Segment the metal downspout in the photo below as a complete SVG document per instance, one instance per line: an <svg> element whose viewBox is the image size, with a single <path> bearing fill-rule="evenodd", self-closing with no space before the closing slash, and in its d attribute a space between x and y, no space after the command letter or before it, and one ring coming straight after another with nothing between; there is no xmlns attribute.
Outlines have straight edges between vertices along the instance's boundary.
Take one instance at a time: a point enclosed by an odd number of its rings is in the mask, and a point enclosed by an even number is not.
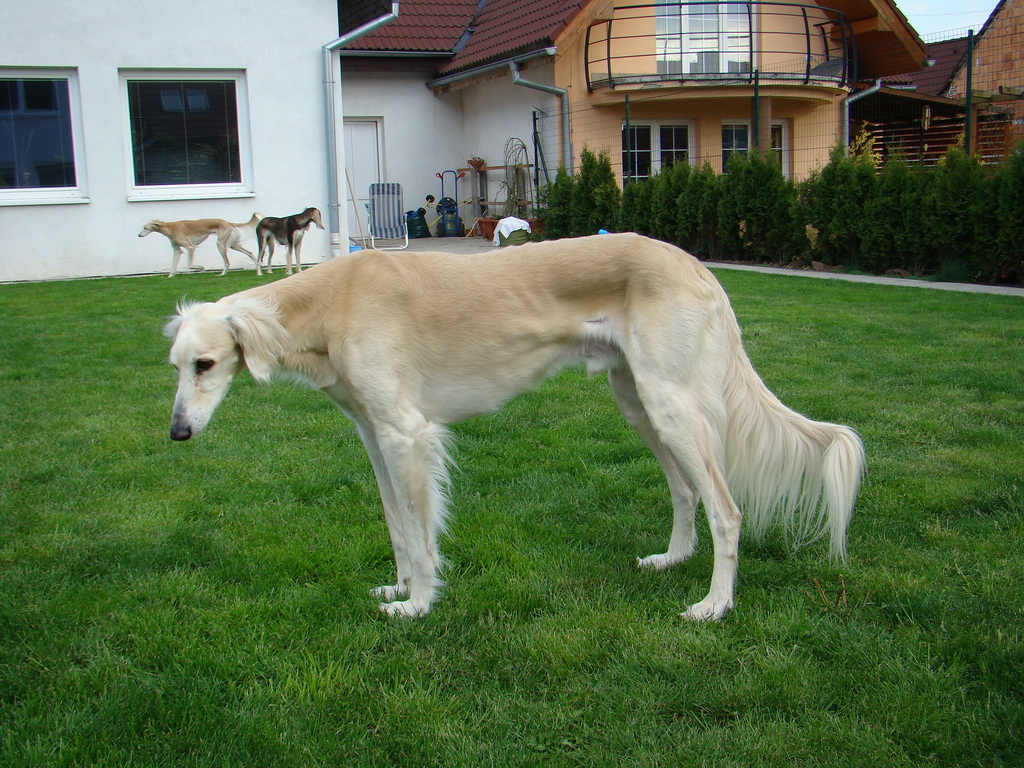
<svg viewBox="0 0 1024 768"><path fill-rule="evenodd" d="M397 18L399 14L399 2L395 0L391 4L391 12L383 15L361 26L322 46L324 99L325 109L325 128L328 158L328 203L327 208L331 253L332 257L342 253L340 203L339 146L341 142L337 129L336 106L335 52L344 46Z"/></svg>
<svg viewBox="0 0 1024 768"><path fill-rule="evenodd" d="M875 79L875 84L864 90L851 95L844 99L843 128L843 146L845 155L849 153L850 133L849 123L850 117L850 104L854 102L878 92L882 86L882 79Z"/></svg>
<svg viewBox="0 0 1024 768"><path fill-rule="evenodd" d="M571 135L568 93L567 89L542 84L522 79L518 61L514 60L507 63L512 75L513 84L537 90L558 96L560 100L562 143L562 165L571 176L573 172L573 154L571 146ZM556 48L548 48L549 55L554 55Z"/></svg>

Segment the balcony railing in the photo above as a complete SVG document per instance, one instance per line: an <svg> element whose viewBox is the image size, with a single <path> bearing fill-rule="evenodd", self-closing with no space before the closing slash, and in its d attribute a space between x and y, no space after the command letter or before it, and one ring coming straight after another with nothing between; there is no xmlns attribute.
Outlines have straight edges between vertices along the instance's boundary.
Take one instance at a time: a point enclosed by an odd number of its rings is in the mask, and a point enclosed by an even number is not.
<svg viewBox="0 0 1024 768"><path fill-rule="evenodd" d="M784 3L673 2L615 7L611 17L593 22L587 30L585 50L587 83L590 90L620 86L665 84L690 85L736 84L752 81L756 69L761 83L771 82L838 87L851 87L856 77L856 52L849 22L843 13L821 6Z"/></svg>

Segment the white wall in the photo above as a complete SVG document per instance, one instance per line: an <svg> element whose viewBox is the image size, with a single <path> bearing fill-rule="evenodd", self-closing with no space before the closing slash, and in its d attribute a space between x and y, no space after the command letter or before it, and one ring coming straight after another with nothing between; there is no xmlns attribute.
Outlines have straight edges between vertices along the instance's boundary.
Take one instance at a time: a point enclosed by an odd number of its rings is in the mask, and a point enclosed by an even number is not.
<svg viewBox="0 0 1024 768"><path fill-rule="evenodd" d="M425 195L431 194L440 199L441 183L435 174L440 171L467 167L469 157L476 155L484 158L488 165L502 165L505 143L510 137L521 138L526 145L532 162L532 111L536 109L555 115L557 99L549 94L512 84L510 73L505 70L482 81L437 96L425 85L430 78L422 74L372 73L346 70L343 56L342 65L343 112L346 118L378 118L383 126L384 181L402 183L406 210L424 206ZM540 82L551 82L551 68L549 64L522 70L524 78ZM503 176L500 172L490 172L488 198L496 199ZM469 175L459 182L458 194L460 201L471 196ZM453 197L451 177L447 176L445 194ZM554 147L547 153L550 161Z"/></svg>
<svg viewBox="0 0 1024 768"><path fill-rule="evenodd" d="M0 281L157 272L169 269L171 250L167 240L156 233L140 240L137 235L146 220L215 217L244 222L257 210L266 215L286 216L311 205L320 208L327 223L327 170L321 47L338 36L335 0L293 0L284 6L237 0L179 0L175 3L138 0L130 4L108 0L37 0L5 3L0 24L0 78L5 66L76 67L84 128L80 153L84 153L88 202L70 205L0 205ZM252 148L253 194L245 198L128 202L127 148L130 144L120 70L153 68L245 70L249 108L248 125ZM330 254L328 233L313 229L303 241L304 262L319 261ZM220 267L221 260L211 239L197 250L197 262L208 268ZM243 254L233 255L232 266L252 266Z"/></svg>

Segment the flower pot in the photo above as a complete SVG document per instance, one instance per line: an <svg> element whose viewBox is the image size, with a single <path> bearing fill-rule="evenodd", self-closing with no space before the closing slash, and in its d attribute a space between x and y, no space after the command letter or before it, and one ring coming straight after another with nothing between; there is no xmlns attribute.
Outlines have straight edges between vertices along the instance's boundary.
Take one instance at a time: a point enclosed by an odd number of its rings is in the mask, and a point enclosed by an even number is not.
<svg viewBox="0 0 1024 768"><path fill-rule="evenodd" d="M492 240L494 235L495 229L498 223L499 219L491 218L480 218L477 222L481 237L487 240Z"/></svg>

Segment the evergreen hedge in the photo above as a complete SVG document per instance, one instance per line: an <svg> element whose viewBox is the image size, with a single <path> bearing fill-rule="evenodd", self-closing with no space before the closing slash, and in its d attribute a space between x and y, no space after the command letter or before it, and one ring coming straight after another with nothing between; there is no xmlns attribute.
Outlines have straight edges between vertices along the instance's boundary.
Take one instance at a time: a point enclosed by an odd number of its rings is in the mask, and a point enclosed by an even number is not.
<svg viewBox="0 0 1024 768"><path fill-rule="evenodd" d="M674 243L703 259L780 264L814 261L877 274L895 271L947 280L991 282L1024 281L1024 144L1003 165L988 166L954 148L932 168L920 168L895 155L880 165L870 149L848 153L837 147L826 165L798 184L786 179L772 154L732 155L723 174L717 174L708 166L673 165L643 181L630 182L620 191L608 155L583 150L579 173L572 177L563 170L541 194L545 237L554 238L592 234L601 229L636 232Z"/></svg>

